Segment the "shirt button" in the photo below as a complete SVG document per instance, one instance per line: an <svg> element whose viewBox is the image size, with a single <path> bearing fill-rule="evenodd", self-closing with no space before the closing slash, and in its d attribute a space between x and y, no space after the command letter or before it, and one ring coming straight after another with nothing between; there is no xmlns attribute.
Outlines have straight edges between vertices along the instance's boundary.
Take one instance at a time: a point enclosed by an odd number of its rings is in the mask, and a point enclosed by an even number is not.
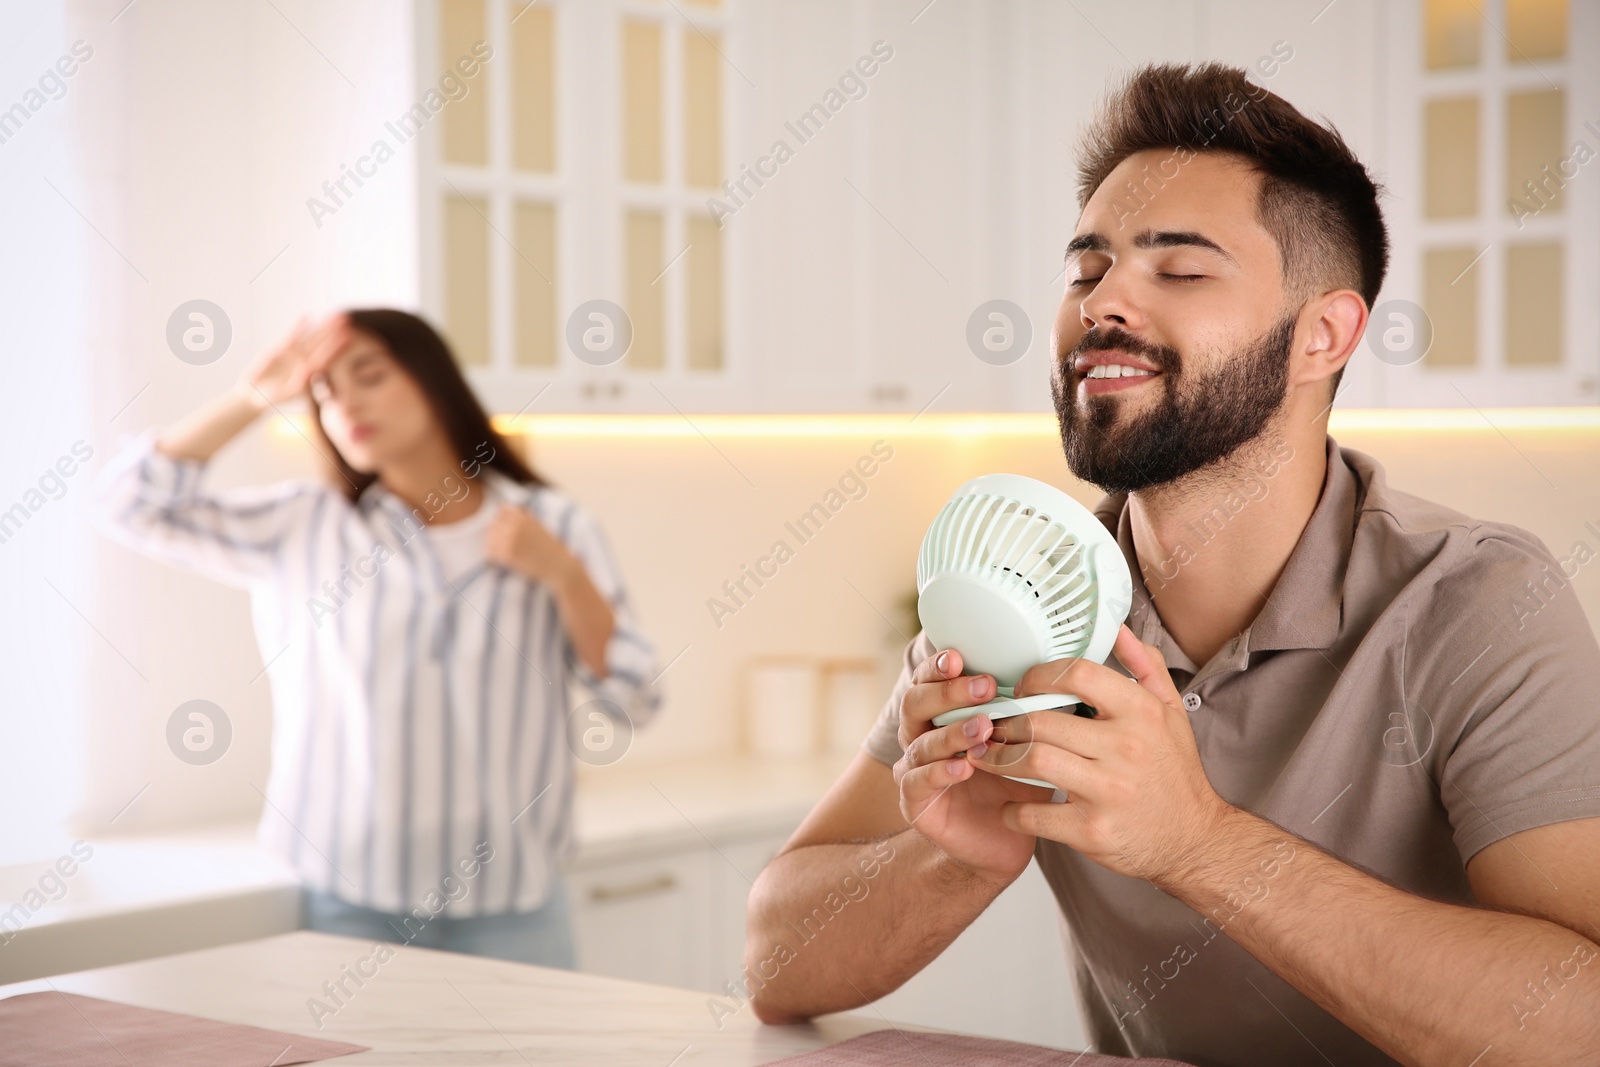
<svg viewBox="0 0 1600 1067"><path fill-rule="evenodd" d="M1183 700L1184 707L1191 713L1199 709L1202 704L1202 698L1196 693L1191 692L1184 695Z"/></svg>

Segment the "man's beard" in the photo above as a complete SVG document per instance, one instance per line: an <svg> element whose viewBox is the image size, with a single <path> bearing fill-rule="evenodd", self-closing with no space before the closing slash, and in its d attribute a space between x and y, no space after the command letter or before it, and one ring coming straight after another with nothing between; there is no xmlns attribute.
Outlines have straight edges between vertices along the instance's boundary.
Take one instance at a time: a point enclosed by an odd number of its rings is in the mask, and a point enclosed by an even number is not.
<svg viewBox="0 0 1600 1067"><path fill-rule="evenodd" d="M1108 493L1133 492L1165 484L1218 461L1259 436L1286 401L1289 359L1296 321L1292 314L1225 361L1212 375L1190 379L1179 369L1180 355L1170 346L1147 344L1116 326L1107 332L1093 327L1053 370L1052 390L1065 457L1073 474ZM1078 354L1098 350L1119 350L1144 359L1162 372L1154 382L1164 393L1151 410L1134 415L1118 414L1123 402L1110 394L1087 396L1087 411L1080 411L1075 399L1079 377L1071 367Z"/></svg>

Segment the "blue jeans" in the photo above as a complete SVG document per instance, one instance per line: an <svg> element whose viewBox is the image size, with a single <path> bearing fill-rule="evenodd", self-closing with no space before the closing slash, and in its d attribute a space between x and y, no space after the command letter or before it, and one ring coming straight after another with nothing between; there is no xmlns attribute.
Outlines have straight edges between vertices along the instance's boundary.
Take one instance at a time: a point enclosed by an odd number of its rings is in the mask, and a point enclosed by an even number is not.
<svg viewBox="0 0 1600 1067"><path fill-rule="evenodd" d="M547 902L534 912L512 912L463 918L434 917L419 929L414 916L370 909L309 888L304 890L304 928L371 941L407 944L571 970L577 969L564 882L557 876Z"/></svg>

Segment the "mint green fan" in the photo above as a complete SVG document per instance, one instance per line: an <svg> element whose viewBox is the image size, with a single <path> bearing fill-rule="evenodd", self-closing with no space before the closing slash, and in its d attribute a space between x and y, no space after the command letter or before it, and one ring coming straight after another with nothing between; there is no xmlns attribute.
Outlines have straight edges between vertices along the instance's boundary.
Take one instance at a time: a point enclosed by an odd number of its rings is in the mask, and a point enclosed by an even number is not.
<svg viewBox="0 0 1600 1067"><path fill-rule="evenodd" d="M944 712L931 719L937 727L982 713L998 719L1038 710L1064 709L1084 702L1070 693L1014 697L1014 687L1030 666L1073 656L1104 664L1132 602L1131 575L1120 546L1093 513L1061 490L1035 479L1014 474L989 474L960 485L935 518L922 541L917 568L918 616L934 647L959 650L967 674L992 674L998 685L997 697L986 704ZM1017 781L1053 788L1050 782L1007 775Z"/></svg>

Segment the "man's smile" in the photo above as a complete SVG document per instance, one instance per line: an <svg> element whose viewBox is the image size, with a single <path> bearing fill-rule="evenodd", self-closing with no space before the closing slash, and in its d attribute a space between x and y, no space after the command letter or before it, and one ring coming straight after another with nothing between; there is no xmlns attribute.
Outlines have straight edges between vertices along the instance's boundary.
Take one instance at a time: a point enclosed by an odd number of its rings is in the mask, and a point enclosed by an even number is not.
<svg viewBox="0 0 1600 1067"><path fill-rule="evenodd" d="M1109 377L1086 376L1080 379L1078 390L1085 395L1094 395L1136 388L1159 375L1155 373L1139 371L1140 372L1130 372L1127 376Z"/></svg>
<svg viewBox="0 0 1600 1067"><path fill-rule="evenodd" d="M1114 350L1085 352L1074 359L1073 370L1079 377L1078 392L1085 395L1113 392L1134 388L1152 379L1160 373L1158 369L1142 359Z"/></svg>

